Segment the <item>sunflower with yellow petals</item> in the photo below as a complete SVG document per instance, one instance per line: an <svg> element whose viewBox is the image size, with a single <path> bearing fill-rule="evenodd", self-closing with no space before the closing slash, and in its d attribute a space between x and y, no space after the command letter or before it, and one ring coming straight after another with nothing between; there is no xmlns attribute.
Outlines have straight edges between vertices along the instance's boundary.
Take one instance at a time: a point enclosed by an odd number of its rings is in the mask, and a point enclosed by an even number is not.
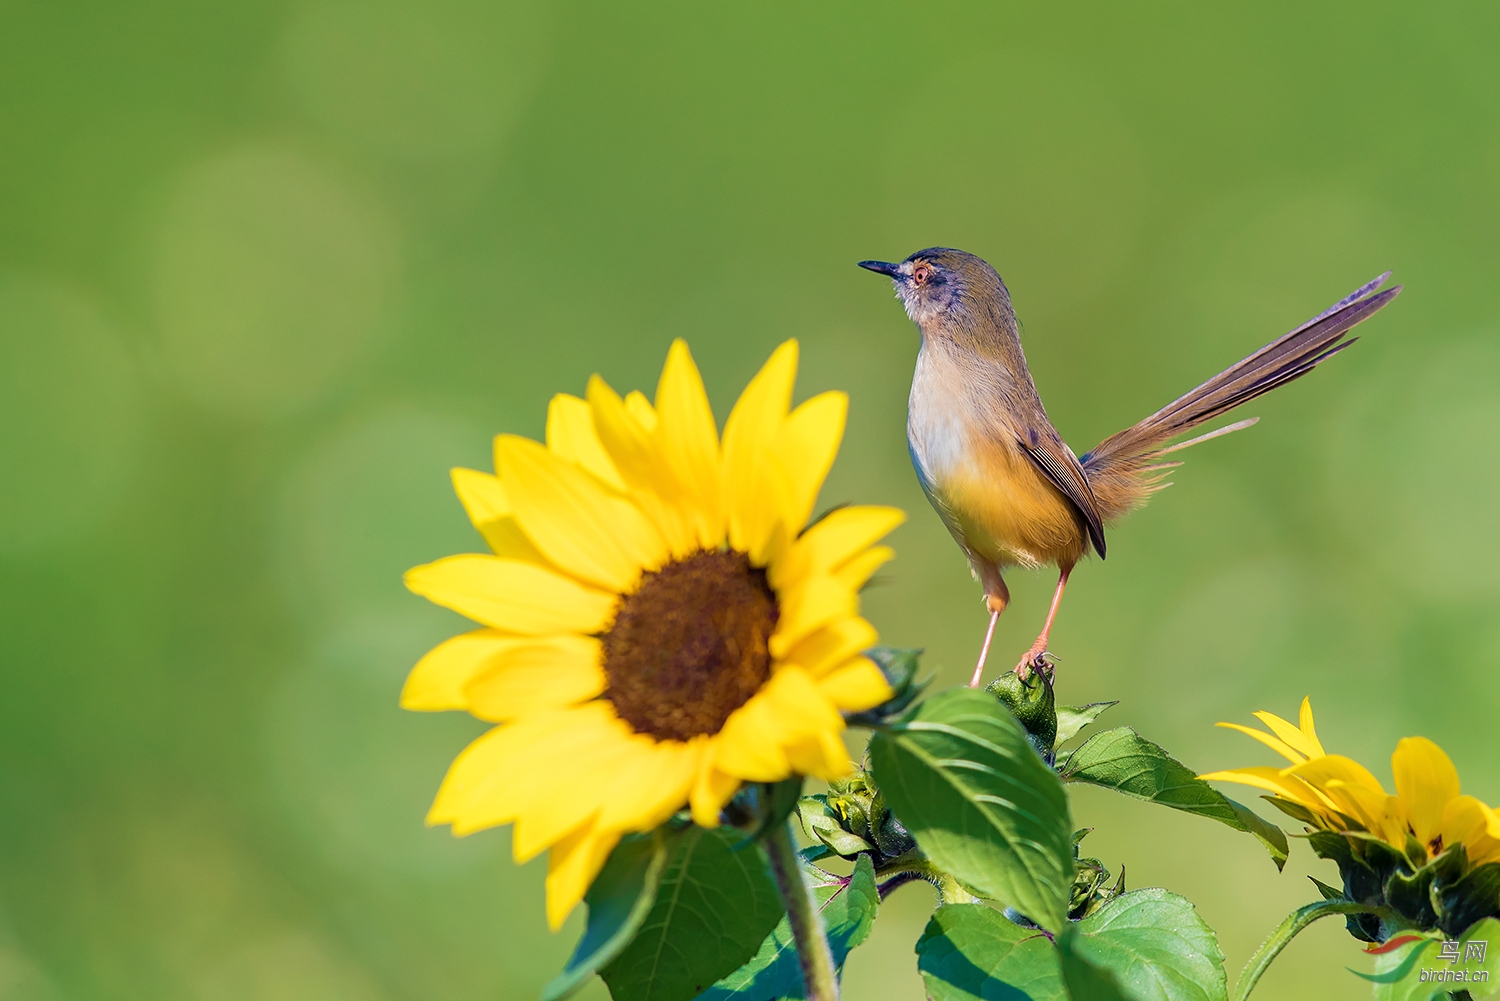
<svg viewBox="0 0 1500 1001"><path fill-rule="evenodd" d="M1310 700L1303 699L1297 726L1267 711L1254 714L1271 732L1231 723L1217 724L1249 735L1287 759L1287 768L1260 766L1209 773L1200 778L1245 784L1270 792L1272 800L1289 813L1332 832L1368 832L1405 853L1411 838L1433 859L1455 844L1463 844L1471 866L1500 861L1500 813L1474 797L1462 794L1457 769L1439 746L1424 737L1411 737L1400 740L1391 760L1397 794L1389 795L1371 772L1347 756L1326 753L1316 734Z"/></svg>
<svg viewBox="0 0 1500 1001"><path fill-rule="evenodd" d="M511 822L518 863L549 850L546 912L555 930L576 906L623 834L654 829L686 806L698 825L718 826L722 808L744 782L774 782L799 774L834 780L853 771L843 740L844 714L872 708L892 696L882 672L862 653L877 642L876 630L859 614L859 590L894 553L877 542L905 519L898 509L872 506L841 507L809 526L814 504L843 437L848 397L829 391L790 408L798 356L796 341L781 344L736 402L720 437L699 372L681 340L672 344L652 403L637 391L622 397L595 375L583 399L559 393L549 404L545 444L502 433L494 442L495 474L455 468L455 490L491 553L456 555L408 571L408 588L481 624L433 649L411 670L401 704L413 710L463 710L497 725L467 747L450 766L427 819L460 835Z"/></svg>

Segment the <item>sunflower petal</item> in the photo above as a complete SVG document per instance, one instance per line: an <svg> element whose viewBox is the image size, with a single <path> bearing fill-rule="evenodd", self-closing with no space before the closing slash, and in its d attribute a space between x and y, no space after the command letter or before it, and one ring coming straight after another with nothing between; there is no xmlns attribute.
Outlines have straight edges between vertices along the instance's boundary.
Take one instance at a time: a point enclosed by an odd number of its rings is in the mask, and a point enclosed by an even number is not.
<svg viewBox="0 0 1500 1001"><path fill-rule="evenodd" d="M1475 846L1469 853L1471 865L1476 866L1491 862L1500 862L1500 812L1481 804L1486 821L1486 830L1483 836L1476 838Z"/></svg>
<svg viewBox="0 0 1500 1001"><path fill-rule="evenodd" d="M1384 796L1385 791L1375 776L1359 763L1343 755L1334 754L1310 759L1304 763L1296 764L1283 770L1284 774L1295 775L1317 788L1334 779L1352 785L1360 786Z"/></svg>
<svg viewBox="0 0 1500 1001"><path fill-rule="evenodd" d="M797 368L798 348L796 340L789 340L776 349L739 398L725 424L722 449L723 498L728 517L729 541L733 548L753 555L761 550L774 525L780 520L780 498L787 490L780 482L780 473L770 456L788 411ZM802 526L792 525L792 532Z"/></svg>
<svg viewBox="0 0 1500 1001"><path fill-rule="evenodd" d="M765 567L781 559L792 541L791 536L785 523L778 519L772 523L771 529L759 546L748 553L752 565L756 567Z"/></svg>
<svg viewBox="0 0 1500 1001"><path fill-rule="evenodd" d="M1489 841L1487 807L1473 796L1461 795L1446 803L1440 825L1440 834L1445 846L1461 842L1471 849L1471 859L1475 848L1482 850L1487 846L1483 843Z"/></svg>
<svg viewBox="0 0 1500 1001"><path fill-rule="evenodd" d="M883 674L873 662L865 657L857 657L815 681L818 689L835 707L844 712L857 712L872 708L890 699L894 694Z"/></svg>
<svg viewBox="0 0 1500 1001"><path fill-rule="evenodd" d="M1362 812L1362 801L1350 795L1349 787L1357 787L1365 790L1373 796L1384 796L1385 792L1376 778L1360 764L1343 755L1325 755L1282 770L1281 774L1302 780L1321 797L1333 811L1355 821L1360 819ZM1376 829L1365 824L1367 830Z"/></svg>
<svg viewBox="0 0 1500 1001"><path fill-rule="evenodd" d="M525 642L512 635L489 629L480 629L453 637L434 648L421 658L409 674L401 692L400 705L405 709L421 711L440 711L468 708L463 688L472 678L486 670L501 652L519 642Z"/></svg>
<svg viewBox="0 0 1500 1001"><path fill-rule="evenodd" d="M1337 779L1330 779L1327 784L1328 792L1346 807L1343 812L1360 821L1366 830L1377 835L1388 843L1404 850L1406 839L1406 826L1399 799L1382 791L1377 792L1364 785L1349 784Z"/></svg>
<svg viewBox="0 0 1500 1001"><path fill-rule="evenodd" d="M587 394L600 440L641 508L656 525L675 557L682 558L698 548L697 534L685 519L678 503L681 491L655 443L654 423L650 429L642 425L615 391L596 375L588 383Z"/></svg>
<svg viewBox="0 0 1500 1001"><path fill-rule="evenodd" d="M785 666L774 674L762 691L784 729L789 762L797 770L824 779L837 778L847 774L852 767L848 753L838 736L846 728L843 719L831 701L805 672L793 666Z"/></svg>
<svg viewBox="0 0 1500 1001"><path fill-rule="evenodd" d="M848 401L847 393L832 391L817 395L801 404L786 417L776 434L771 453L780 467L780 481L784 490L781 515L784 524L793 532L801 529L810 517L819 492L836 456L846 424Z"/></svg>
<svg viewBox="0 0 1500 1001"><path fill-rule="evenodd" d="M598 822L601 828L626 831L650 830L663 823L687 802L698 772L703 742L657 741L642 737L633 747L608 792Z"/></svg>
<svg viewBox="0 0 1500 1001"><path fill-rule="evenodd" d="M666 561L668 553L660 534L634 504L610 494L575 465L561 459L531 440L512 435L499 435L495 441L496 466L523 531L555 566L590 584L621 593L632 588L643 570L654 569Z"/></svg>
<svg viewBox="0 0 1500 1001"><path fill-rule="evenodd" d="M906 514L898 508L881 506L850 506L833 511L805 531L789 548L785 557L768 567L768 576L774 586L780 588L792 586L803 577L813 573L831 573L872 546L905 520Z"/></svg>
<svg viewBox="0 0 1500 1001"><path fill-rule="evenodd" d="M449 824L458 835L514 821L536 796L550 792L554 764L571 756L589 751L611 734L612 711L605 703L591 703L581 707L534 714L508 725L495 727L467 745L450 766L427 817L428 825Z"/></svg>
<svg viewBox="0 0 1500 1001"><path fill-rule="evenodd" d="M1448 756L1432 741L1421 736L1401 739L1392 757L1392 768L1397 792L1414 835L1424 845L1430 843L1440 832L1443 815L1448 803L1460 795L1460 784L1457 772Z"/></svg>
<svg viewBox="0 0 1500 1001"><path fill-rule="evenodd" d="M602 665L601 641L591 636L561 635L530 640L511 640L495 652L463 685L462 694L468 710L478 718L492 722L503 722L540 709L560 708L589 700L602 693L607 684Z"/></svg>
<svg viewBox="0 0 1500 1001"><path fill-rule="evenodd" d="M403 579L409 590L480 623L511 632L532 635L568 632L593 633L601 631L613 616L617 596L585 586L550 569L526 562L492 556L467 554L449 557L408 570Z"/></svg>
<svg viewBox="0 0 1500 1001"><path fill-rule="evenodd" d="M574 462L612 488L624 492L626 484L601 443L594 422L593 412L587 401L568 394L556 394L549 404L545 438L548 449L561 458Z"/></svg>
<svg viewBox="0 0 1500 1001"><path fill-rule="evenodd" d="M1267 766L1254 766L1246 768L1221 771L1203 774L1197 777L1205 781L1225 781L1247 785L1268 791L1282 798L1298 804L1336 821L1331 804L1306 783L1294 777L1283 774L1282 770Z"/></svg>
<svg viewBox="0 0 1500 1001"><path fill-rule="evenodd" d="M797 773L815 776L828 780L847 777L854 769L847 749L837 735L822 730L810 738L789 746L787 750L789 762Z"/></svg>
<svg viewBox="0 0 1500 1001"><path fill-rule="evenodd" d="M1316 756L1325 753L1316 733L1312 708L1310 702L1310 697L1304 697L1299 713L1299 727L1309 743L1316 753L1309 756Z"/></svg>
<svg viewBox="0 0 1500 1001"><path fill-rule="evenodd" d="M646 488L661 494L671 485L664 481L663 470L653 445L651 431L641 425L629 412L623 399L597 374L589 379L586 392L595 428L602 446L627 485L634 489Z"/></svg>
<svg viewBox="0 0 1500 1001"><path fill-rule="evenodd" d="M658 416L652 405L640 391L632 390L625 398L624 403L627 411L636 422L649 433L656 431L658 424Z"/></svg>
<svg viewBox="0 0 1500 1001"><path fill-rule="evenodd" d="M1352 830L1363 830L1383 837L1384 831L1383 825L1384 809L1379 813L1373 813L1366 808L1366 800L1352 790L1357 788L1335 778L1318 787L1320 793L1327 798L1334 813L1346 819L1340 827ZM1404 832L1397 846L1405 847ZM1370 790L1365 790L1371 797L1375 795Z"/></svg>
<svg viewBox="0 0 1500 1001"><path fill-rule="evenodd" d="M659 418L656 434L662 456L680 491L681 507L696 530L698 543L703 549L716 550L724 540L724 522L720 503L719 444L717 428L702 380L685 342L679 339L673 341L657 387L656 408Z"/></svg>
<svg viewBox="0 0 1500 1001"><path fill-rule="evenodd" d="M1260 742L1283 756L1294 765L1303 763L1307 760L1305 756L1291 748L1282 741L1262 731L1238 724L1226 722L1219 722L1215 726L1234 730L1245 734Z"/></svg>
<svg viewBox="0 0 1500 1001"><path fill-rule="evenodd" d="M491 474L462 467L454 467L449 471L455 490L471 521L477 529L485 523L513 516L514 510L498 477Z"/></svg>
<svg viewBox="0 0 1500 1001"><path fill-rule="evenodd" d="M542 781L531 786L531 795L517 812L512 838L513 856L518 863L525 862L598 815L609 794L609 790L625 761L634 737L628 726L610 712L589 719L600 720L591 727L581 726L556 742L568 749L541 763L535 746L529 762ZM518 782L519 762L512 762L504 773L510 782Z"/></svg>
<svg viewBox="0 0 1500 1001"><path fill-rule="evenodd" d="M857 615L850 615L829 622L809 634L795 644L783 659L800 667L816 678L835 668L843 666L852 656L875 645L878 640L878 633L868 621Z"/></svg>
<svg viewBox="0 0 1500 1001"><path fill-rule="evenodd" d="M494 475L460 467L456 467L450 471L454 488L471 521L484 538L495 555L547 565L547 561L524 534L515 519L513 509L498 477Z"/></svg>
<svg viewBox="0 0 1500 1001"><path fill-rule="evenodd" d="M560 929L568 916L581 901L621 837L620 833L599 829L593 824L581 828L554 846L549 854L546 884L546 906L549 928L555 932Z"/></svg>
<svg viewBox="0 0 1500 1001"><path fill-rule="evenodd" d="M787 734L766 691L762 690L733 712L714 739L714 766L717 771L750 781L774 782L786 778L791 770L784 751Z"/></svg>
<svg viewBox="0 0 1500 1001"><path fill-rule="evenodd" d="M1262 711L1252 714L1274 732L1276 736L1294 750L1310 759L1322 755L1321 747L1309 740L1302 730L1276 715L1269 712Z"/></svg>
<svg viewBox="0 0 1500 1001"><path fill-rule="evenodd" d="M797 586L781 594L781 609L775 632L769 642L769 649L773 657L780 659L801 640L829 622L853 615L858 611L857 592L833 576L816 575L805 579Z"/></svg>
<svg viewBox="0 0 1500 1001"><path fill-rule="evenodd" d="M712 828L720 825L722 809L737 792L742 782L741 778L725 773L714 766L715 750L718 742L716 738L705 747L700 757L697 771L691 791L691 809L694 822L700 826Z"/></svg>
<svg viewBox="0 0 1500 1001"><path fill-rule="evenodd" d="M880 545L869 549L847 562L834 572L834 576L847 588L856 592L863 588L881 567L895 557L895 551L889 546Z"/></svg>

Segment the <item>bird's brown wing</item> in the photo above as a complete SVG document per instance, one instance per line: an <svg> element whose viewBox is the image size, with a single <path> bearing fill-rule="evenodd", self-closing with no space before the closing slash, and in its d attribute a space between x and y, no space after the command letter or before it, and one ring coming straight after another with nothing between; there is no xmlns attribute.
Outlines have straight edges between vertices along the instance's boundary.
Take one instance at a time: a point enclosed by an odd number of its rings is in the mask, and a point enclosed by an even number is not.
<svg viewBox="0 0 1500 1001"><path fill-rule="evenodd" d="M1053 485L1069 499L1085 521L1092 544L1102 560L1105 556L1106 548L1103 522L1092 490L1079 460L1063 442L1045 436L1032 434L1027 437L1032 439L1018 442L1021 448Z"/></svg>

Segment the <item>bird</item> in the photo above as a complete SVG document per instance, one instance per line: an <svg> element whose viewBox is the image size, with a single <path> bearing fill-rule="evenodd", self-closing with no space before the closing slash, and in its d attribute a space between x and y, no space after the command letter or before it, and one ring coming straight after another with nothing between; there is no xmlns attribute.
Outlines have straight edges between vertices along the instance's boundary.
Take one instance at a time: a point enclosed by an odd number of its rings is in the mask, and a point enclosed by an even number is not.
<svg viewBox="0 0 1500 1001"><path fill-rule="evenodd" d="M980 684L998 618L1011 599L1002 574L1009 568L1057 567L1058 579L1043 629L1014 670L1024 680L1033 670L1054 676L1049 640L1070 574L1089 552L1106 557L1106 529L1163 487L1166 471L1182 463L1166 459L1174 452L1253 425L1259 418L1245 419L1172 445L1172 441L1247 402L1296 379L1357 341L1348 331L1392 301L1402 286L1382 290L1390 271L1364 285L1323 312L1078 457L1050 422L1028 368L1009 291L996 270L982 258L958 249L935 247L918 251L899 263L864 260L858 266L888 277L921 338L909 397L907 431L909 454L921 488L969 562L991 616L970 687Z"/></svg>

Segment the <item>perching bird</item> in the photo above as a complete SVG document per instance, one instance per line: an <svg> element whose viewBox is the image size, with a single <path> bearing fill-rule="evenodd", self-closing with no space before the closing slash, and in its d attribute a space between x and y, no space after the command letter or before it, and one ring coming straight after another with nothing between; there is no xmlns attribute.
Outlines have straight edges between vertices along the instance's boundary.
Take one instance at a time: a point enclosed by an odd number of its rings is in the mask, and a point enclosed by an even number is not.
<svg viewBox="0 0 1500 1001"><path fill-rule="evenodd" d="M864 261L859 266L891 277L905 309L922 334L909 401L908 441L911 458L924 492L967 557L992 615L971 686L979 683L998 616L1010 600L1001 572L1010 566L1059 568L1059 579L1043 630L1015 670L1048 669L1048 640L1069 575L1090 549L1105 557L1105 526L1142 504L1162 485L1163 471L1180 463L1161 461L1169 453L1256 423L1254 417L1172 446L1170 441L1235 407L1305 374L1320 362L1355 342L1344 335L1400 293L1400 285L1377 294L1389 271L1318 316L1217 375L1144 420L1108 438L1083 456L1075 456L1050 423L1027 367L1008 290L995 270L980 257L953 248L928 248L899 263Z"/></svg>

